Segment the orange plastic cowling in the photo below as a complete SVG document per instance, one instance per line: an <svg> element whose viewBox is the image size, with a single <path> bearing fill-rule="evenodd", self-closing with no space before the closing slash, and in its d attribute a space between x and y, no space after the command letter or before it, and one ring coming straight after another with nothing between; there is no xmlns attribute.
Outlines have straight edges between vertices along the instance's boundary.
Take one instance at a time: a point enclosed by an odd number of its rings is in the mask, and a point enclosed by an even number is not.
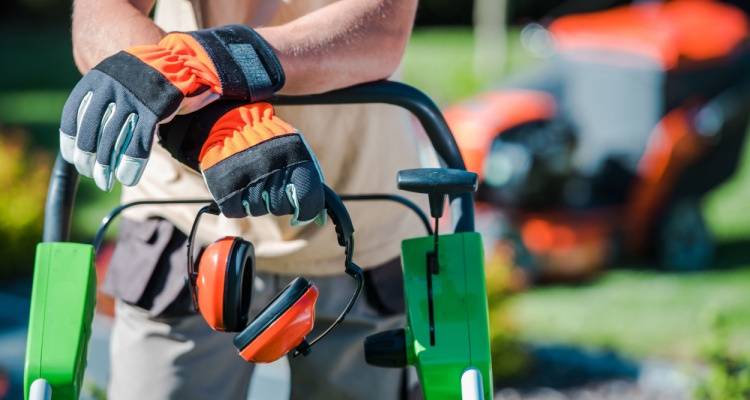
<svg viewBox="0 0 750 400"><path fill-rule="evenodd" d="M643 56L658 62L665 70L677 67L681 60L705 61L726 56L749 35L750 27L742 11L733 6L710 0L676 0L664 3L652 2L630 6L624 6L605 11L566 16L558 19L551 24L549 29L555 39L556 47L561 51L603 51L607 54L614 52ZM612 56L599 59L613 61Z"/></svg>
<svg viewBox="0 0 750 400"><path fill-rule="evenodd" d="M527 122L549 119L556 115L556 103L553 97L548 93L534 90L514 89L486 93L476 98L449 108L444 113L446 120L454 135L468 170L478 174L482 178L484 161L490 149L493 140L504 131Z"/></svg>
<svg viewBox="0 0 750 400"><path fill-rule="evenodd" d="M631 252L638 254L646 249L649 230L657 214L665 204L681 172L688 166L694 163L708 148L709 142L695 131L691 123L690 111L680 106L666 114L653 131L647 147L638 164L638 180L631 191L626 209L625 229L626 233L626 244Z"/></svg>

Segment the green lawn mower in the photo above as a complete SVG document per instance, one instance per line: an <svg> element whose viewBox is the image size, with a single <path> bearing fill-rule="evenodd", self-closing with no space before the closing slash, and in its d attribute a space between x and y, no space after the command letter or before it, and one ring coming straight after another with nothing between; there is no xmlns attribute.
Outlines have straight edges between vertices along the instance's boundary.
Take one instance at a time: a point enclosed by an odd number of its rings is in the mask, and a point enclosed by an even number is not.
<svg viewBox="0 0 750 400"><path fill-rule="evenodd" d="M422 124L444 168L425 168L401 171L397 176L399 189L428 195L433 227L424 211L406 198L393 194L361 194L340 196L342 201L396 201L418 213L428 234L424 237L405 239L402 244L402 260L405 291L407 323L405 328L371 335L363 344L366 360L375 366L403 368L408 365L416 367L425 400L455 399L472 400L493 398L488 314L481 237L474 229L474 209L473 194L477 186L477 175L467 171L457 145L440 111L428 97L416 89L400 83L384 81L357 86L323 94L306 96L277 96L270 103L281 105L380 103L395 105L411 111ZM122 204L105 217L93 245L68 242L78 178L75 168L58 157L51 177L46 206L43 242L38 245L34 273L24 381L26 399L77 399L80 393L95 302L96 284L94 265L95 252L109 223L125 208L146 204L168 204L163 201ZM447 196L452 210L453 232L439 235L437 222L442 216ZM172 202L208 203L212 200L186 199Z"/></svg>

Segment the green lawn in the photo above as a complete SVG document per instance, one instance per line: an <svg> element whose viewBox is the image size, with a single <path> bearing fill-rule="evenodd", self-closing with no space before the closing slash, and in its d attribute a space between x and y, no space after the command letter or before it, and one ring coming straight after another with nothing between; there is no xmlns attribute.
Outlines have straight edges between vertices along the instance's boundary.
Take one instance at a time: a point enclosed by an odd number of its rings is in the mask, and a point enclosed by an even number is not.
<svg viewBox="0 0 750 400"><path fill-rule="evenodd" d="M750 191L750 149L746 149L744 166L732 180L712 193L705 201L704 212L713 231L719 241L716 262L720 268L712 271L686 274L674 274L645 270L616 270L586 286L539 288L512 298L509 306L514 321L522 338L611 348L637 356L660 356L678 359L697 359L714 334L711 321L720 316L725 318L730 342L735 350L750 356L750 214L747 207Z"/></svg>
<svg viewBox="0 0 750 400"><path fill-rule="evenodd" d="M646 357L664 357L676 359L696 359L713 337L712 323L720 314L726 318L732 345L739 351L746 352L750 350L750 269L743 268L677 276L652 272L614 271L590 285L582 287L561 287L537 289L513 298L510 303L511 317L518 328L522 339L567 343L617 350L633 356Z"/></svg>

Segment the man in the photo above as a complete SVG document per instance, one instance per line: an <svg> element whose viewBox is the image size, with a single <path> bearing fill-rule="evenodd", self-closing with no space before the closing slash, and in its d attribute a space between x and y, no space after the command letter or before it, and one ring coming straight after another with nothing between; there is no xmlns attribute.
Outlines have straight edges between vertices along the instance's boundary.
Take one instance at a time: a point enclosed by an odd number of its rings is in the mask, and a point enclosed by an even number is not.
<svg viewBox="0 0 750 400"><path fill-rule="evenodd" d="M160 0L156 5L153 22L149 17L155 0L75 0L72 27L75 62L85 76L66 104L61 125L61 152L85 176L93 177L100 188L110 190L116 180L124 183L123 200L219 197L207 167L201 175L175 160L153 137L153 129L168 122L175 114L200 114L207 104L232 92L251 103L279 90L284 94L318 93L391 76L399 64L413 24L417 0ZM191 307L185 280L185 237L198 209L191 206L142 207L126 213L104 288L118 299L111 343L110 399L245 398L252 368L238 356L232 344L232 335L211 331ZM404 371L370 367L363 361L362 342L367 335L403 324L403 303L399 259L400 239L420 234L419 225L406 211L392 205L349 205L357 235L356 261L366 269L366 291L343 325L315 347L310 355L291 360L293 399L397 399L405 392ZM342 252L330 227L290 226L290 221L308 221L322 206L315 195L321 183L314 180L310 194L247 196L250 203L224 204L222 210L233 210L242 215L295 214L283 217L265 215L254 218L206 218L197 237L203 245L226 235L239 235L254 243L259 274L254 286L253 315L296 274L310 276L321 291L315 328L324 327L337 315L350 292L350 279L343 275ZM406 114L389 106L356 105L348 106L277 107L274 113L304 134L310 160L317 158L326 183L341 193L394 192L396 171L416 165L417 151ZM163 66L174 57L187 57L193 74L184 79ZM230 87L226 71L233 68L244 71L247 87ZM229 38L212 48L207 37ZM184 35L164 36L171 31L188 32ZM150 82L166 85L157 91ZM296 183L283 181L282 190ZM253 165L252 157L241 165ZM245 26L224 28L231 23ZM217 56L222 51L231 56Z"/></svg>

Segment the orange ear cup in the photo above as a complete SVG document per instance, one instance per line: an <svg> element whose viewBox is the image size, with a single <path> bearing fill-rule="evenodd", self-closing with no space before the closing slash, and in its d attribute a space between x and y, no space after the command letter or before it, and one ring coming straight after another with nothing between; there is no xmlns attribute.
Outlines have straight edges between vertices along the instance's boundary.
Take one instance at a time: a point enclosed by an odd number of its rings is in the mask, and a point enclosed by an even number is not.
<svg viewBox="0 0 750 400"><path fill-rule="evenodd" d="M224 297L225 279L228 261L234 241L233 237L225 237L213 243L206 248L200 258L198 266L198 275L196 284L199 310L205 320L211 328L215 330L224 331L224 324L223 305Z"/></svg>
<svg viewBox="0 0 750 400"><path fill-rule="evenodd" d="M291 304L288 309L262 331L243 348L239 349L240 356L245 360L256 363L269 363L281 358L303 342L306 336L312 331L315 317L315 305L319 292L315 286L310 285L298 300Z"/></svg>

